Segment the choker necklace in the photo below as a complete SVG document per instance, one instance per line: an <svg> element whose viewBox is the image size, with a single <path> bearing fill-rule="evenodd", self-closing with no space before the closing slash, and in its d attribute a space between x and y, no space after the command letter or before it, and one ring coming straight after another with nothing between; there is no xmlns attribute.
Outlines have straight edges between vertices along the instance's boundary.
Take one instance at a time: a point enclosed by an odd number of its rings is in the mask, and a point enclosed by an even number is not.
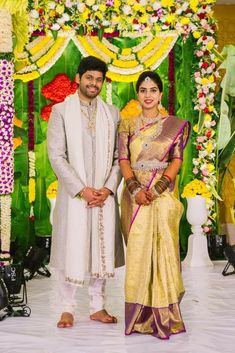
<svg viewBox="0 0 235 353"><path fill-rule="evenodd" d="M163 126L163 118L161 114L159 112L158 115L154 118L147 118L145 117L141 114L138 120L137 121L137 125L136 134L140 139L145 141L146 142L154 141L157 137L161 134ZM143 127L142 123L149 124L154 124L156 125L154 130L152 134L146 135L142 129L145 125Z"/></svg>

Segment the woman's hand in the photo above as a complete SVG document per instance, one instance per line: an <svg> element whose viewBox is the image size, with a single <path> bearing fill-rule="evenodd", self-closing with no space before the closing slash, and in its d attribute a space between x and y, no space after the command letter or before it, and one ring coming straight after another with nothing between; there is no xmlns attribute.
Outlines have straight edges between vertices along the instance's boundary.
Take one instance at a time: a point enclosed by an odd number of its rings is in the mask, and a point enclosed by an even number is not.
<svg viewBox="0 0 235 353"><path fill-rule="evenodd" d="M141 189L135 196L135 200L138 205L148 205L152 202L150 192L144 189Z"/></svg>

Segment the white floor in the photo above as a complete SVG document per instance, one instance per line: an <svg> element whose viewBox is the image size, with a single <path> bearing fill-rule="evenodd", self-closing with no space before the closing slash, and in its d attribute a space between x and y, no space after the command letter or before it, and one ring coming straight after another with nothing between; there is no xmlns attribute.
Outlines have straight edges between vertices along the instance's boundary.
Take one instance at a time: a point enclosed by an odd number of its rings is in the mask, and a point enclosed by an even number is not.
<svg viewBox="0 0 235 353"><path fill-rule="evenodd" d="M39 276L27 282L28 294L28 303L32 310L32 315L28 318L9 317L0 323L0 353L127 353L235 353L235 274L224 278L221 273L226 262L216 262L213 268L208 267L200 268L188 268L183 270L186 293L181 305L182 312L187 332L182 334L172 336L169 341L163 341L148 335L133 334L129 336L124 336L124 310L123 285L124 269L118 269L115 279L109 281L107 288L107 309L112 313L118 316L119 321L117 325L110 325L93 322L88 319L88 308L87 287L82 288L78 299L78 320L72 329L56 329L58 314L52 288L53 280Z"/></svg>

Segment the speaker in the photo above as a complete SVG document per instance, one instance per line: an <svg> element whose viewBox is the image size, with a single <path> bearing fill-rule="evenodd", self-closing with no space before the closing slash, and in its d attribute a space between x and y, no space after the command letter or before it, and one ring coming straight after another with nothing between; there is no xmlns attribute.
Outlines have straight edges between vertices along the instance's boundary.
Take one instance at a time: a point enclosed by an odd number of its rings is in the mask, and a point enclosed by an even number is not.
<svg viewBox="0 0 235 353"><path fill-rule="evenodd" d="M224 250L224 253L225 257L228 261L222 273L224 276L228 275L235 274L235 244L233 245L227 245ZM233 266L234 270L229 272L228 273L228 268L231 266Z"/></svg>

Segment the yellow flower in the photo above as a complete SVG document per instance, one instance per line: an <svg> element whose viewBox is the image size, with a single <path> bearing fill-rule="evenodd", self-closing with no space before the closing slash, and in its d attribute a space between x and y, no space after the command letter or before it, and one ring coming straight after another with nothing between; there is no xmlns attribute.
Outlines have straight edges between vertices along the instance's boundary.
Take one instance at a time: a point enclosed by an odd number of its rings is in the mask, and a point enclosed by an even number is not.
<svg viewBox="0 0 235 353"><path fill-rule="evenodd" d="M50 10L49 13L49 17L55 17L56 15L56 11L54 10Z"/></svg>
<svg viewBox="0 0 235 353"><path fill-rule="evenodd" d="M174 0L161 0L161 3L163 7L170 7L174 5Z"/></svg>
<svg viewBox="0 0 235 353"><path fill-rule="evenodd" d="M209 105L208 108L209 112L212 112L214 108L214 106L213 105Z"/></svg>
<svg viewBox="0 0 235 353"><path fill-rule="evenodd" d="M20 137L16 137L18 138L13 138L13 148L14 150L22 144L22 138Z"/></svg>
<svg viewBox="0 0 235 353"><path fill-rule="evenodd" d="M197 133L198 133L198 128L199 130L198 124L195 124L193 127L193 131Z"/></svg>
<svg viewBox="0 0 235 353"><path fill-rule="evenodd" d="M214 46L214 41L209 41L206 46L207 46L208 50L211 50Z"/></svg>
<svg viewBox="0 0 235 353"><path fill-rule="evenodd" d="M211 115L209 114L205 114L205 121L211 121L212 119Z"/></svg>
<svg viewBox="0 0 235 353"><path fill-rule="evenodd" d="M209 141L206 147L206 151L209 153L211 153L213 149L213 144L210 142Z"/></svg>
<svg viewBox="0 0 235 353"><path fill-rule="evenodd" d="M201 84L203 85L207 85L209 82L209 80L205 77L201 79Z"/></svg>
<svg viewBox="0 0 235 353"><path fill-rule="evenodd" d="M102 4L99 6L99 10L103 12L107 11L106 10L106 5L104 4Z"/></svg>
<svg viewBox="0 0 235 353"><path fill-rule="evenodd" d="M210 75L208 78L208 79L210 83L214 83L214 75Z"/></svg>
<svg viewBox="0 0 235 353"><path fill-rule="evenodd" d="M56 12L60 14L63 14L64 12L64 5L62 5L58 4L56 7Z"/></svg>
<svg viewBox="0 0 235 353"><path fill-rule="evenodd" d="M188 197L194 197L198 195L201 195L202 197L209 198L211 197L211 194L205 183L201 180L195 179L194 180L190 182L184 187L183 192L181 195L183 198Z"/></svg>
<svg viewBox="0 0 235 353"><path fill-rule="evenodd" d="M174 23L176 19L175 15L173 14L168 14L166 17L166 21L171 24L172 23Z"/></svg>
<svg viewBox="0 0 235 353"><path fill-rule="evenodd" d="M58 181L55 181L51 183L48 188L46 194L47 198L51 199L55 199L57 194L58 186Z"/></svg>
<svg viewBox="0 0 235 353"><path fill-rule="evenodd" d="M196 39L200 38L201 34L199 31L194 31L193 33L193 37Z"/></svg>
<svg viewBox="0 0 235 353"><path fill-rule="evenodd" d="M208 171L210 172L214 171L215 167L213 164L209 163L207 166Z"/></svg>
<svg viewBox="0 0 235 353"><path fill-rule="evenodd" d="M18 127L22 127L23 123L22 120L18 119L15 115L13 119L13 121L14 125Z"/></svg>
<svg viewBox="0 0 235 353"><path fill-rule="evenodd" d="M187 17L182 17L180 21L182 25L188 25L190 21L191 20Z"/></svg>
<svg viewBox="0 0 235 353"><path fill-rule="evenodd" d="M119 0L115 0L114 3L114 5L115 9L120 7L121 3L121 1Z"/></svg>
<svg viewBox="0 0 235 353"><path fill-rule="evenodd" d="M141 16L139 20L140 20L140 22L144 24L145 22L146 24L148 20L148 16L149 15L145 14Z"/></svg>
<svg viewBox="0 0 235 353"><path fill-rule="evenodd" d="M191 9L195 12L197 12L198 8L198 5L199 1L197 0L190 0L190 5Z"/></svg>
<svg viewBox="0 0 235 353"><path fill-rule="evenodd" d="M96 11L94 14L96 18L97 17L100 19L104 18L103 17L103 15L100 11Z"/></svg>
<svg viewBox="0 0 235 353"><path fill-rule="evenodd" d="M35 201L35 180L34 178L30 178L29 181L29 203L31 203Z"/></svg>

